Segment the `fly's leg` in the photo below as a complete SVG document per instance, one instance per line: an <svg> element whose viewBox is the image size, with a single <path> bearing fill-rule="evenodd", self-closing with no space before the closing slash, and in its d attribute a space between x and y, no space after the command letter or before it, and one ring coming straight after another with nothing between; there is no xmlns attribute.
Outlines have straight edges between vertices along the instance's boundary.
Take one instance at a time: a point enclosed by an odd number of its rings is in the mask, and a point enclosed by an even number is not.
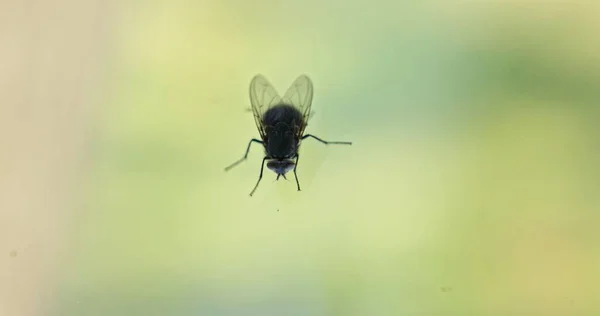
<svg viewBox="0 0 600 316"><path fill-rule="evenodd" d="M251 191L250 196L252 196L257 188L261 180L262 179L264 166L265 160L267 160L267 157L264 157L262 161L261 168L258 180L253 190Z"/></svg>
<svg viewBox="0 0 600 316"><path fill-rule="evenodd" d="M302 137L302 140L307 139L305 138L311 137L322 143L327 144L325 145L334 144L339 144L348 145L352 145L352 142L338 141L327 141L323 140L320 138L310 134L307 134Z"/></svg>
<svg viewBox="0 0 600 316"><path fill-rule="evenodd" d="M299 156L298 153L296 156L296 160L293 171L294 173L295 178L297 185L297 191L301 191L300 187L299 182L296 171L297 166L298 164Z"/></svg>
<svg viewBox="0 0 600 316"><path fill-rule="evenodd" d="M248 144L246 151L243 157L232 164L225 168L225 171L227 171L240 163L246 159L247 157L252 143L254 142L258 143L263 144L263 141L256 139L251 139L251 140Z"/></svg>
<svg viewBox="0 0 600 316"><path fill-rule="evenodd" d="M326 141L320 138L310 134L305 134L301 139L303 140L309 137L311 137L322 143L327 145L332 144L352 145L352 142L336 141ZM298 163L299 155L297 155L296 158L296 162L294 168L294 173L296 180L298 191L301 191L300 188L299 182L297 177L296 170Z"/></svg>

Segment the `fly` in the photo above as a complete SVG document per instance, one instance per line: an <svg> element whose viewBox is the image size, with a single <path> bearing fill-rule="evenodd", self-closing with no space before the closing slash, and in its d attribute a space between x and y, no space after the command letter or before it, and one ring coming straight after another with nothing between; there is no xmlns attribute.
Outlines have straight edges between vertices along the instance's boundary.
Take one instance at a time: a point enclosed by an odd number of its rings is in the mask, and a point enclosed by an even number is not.
<svg viewBox="0 0 600 316"><path fill-rule="evenodd" d="M263 145L265 152L265 156L262 161L259 177L257 182L250 194L252 197L262 179L265 162L268 168L277 174L277 180L281 177L286 178L285 174L292 170L296 181L298 191L300 191L300 186L296 172L299 158L298 150L302 140L310 137L324 144L335 144L352 145L352 142L338 141L327 141L310 134L303 134L311 114L311 108L313 96L313 84L308 76L302 75L297 78L281 98L265 77L259 74L252 79L249 91L252 111L261 139L250 139L244 156L224 169L227 171L246 159L252 143L259 143Z"/></svg>

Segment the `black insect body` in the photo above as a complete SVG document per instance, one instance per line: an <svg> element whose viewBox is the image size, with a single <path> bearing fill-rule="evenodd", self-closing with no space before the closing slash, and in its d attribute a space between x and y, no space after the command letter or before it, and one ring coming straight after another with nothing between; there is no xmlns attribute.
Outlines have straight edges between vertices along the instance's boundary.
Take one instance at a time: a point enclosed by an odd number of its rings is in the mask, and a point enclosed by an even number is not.
<svg viewBox="0 0 600 316"><path fill-rule="evenodd" d="M260 143L264 146L265 154L262 163L258 181L249 196L252 196L262 178L265 161L268 161L266 166L277 174L277 180L281 176L285 177L286 173L293 169L298 191L300 191L300 187L296 172L299 156L298 151L300 143L303 139L311 137L325 144L342 144L351 145L351 142L335 142L325 141L315 136L303 133L307 125L307 121L311 114L311 109L313 94L313 86L311 81L306 75L302 75L297 78L284 95L280 97L270 83L261 75L256 75L252 80L250 86L250 100L255 121L262 140L252 139L249 143L243 157L226 168L225 172L246 159L252 142Z"/></svg>

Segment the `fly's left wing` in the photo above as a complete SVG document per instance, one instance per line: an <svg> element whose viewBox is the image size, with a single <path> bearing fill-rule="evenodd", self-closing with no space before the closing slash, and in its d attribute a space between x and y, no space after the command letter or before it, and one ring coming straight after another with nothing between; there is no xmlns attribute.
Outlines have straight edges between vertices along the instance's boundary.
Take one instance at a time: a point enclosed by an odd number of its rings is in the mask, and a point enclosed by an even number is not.
<svg viewBox="0 0 600 316"><path fill-rule="evenodd" d="M282 100L285 104L289 104L297 108L302 113L303 121L301 126L297 132L297 137L300 138L303 134L308 120L311 115L311 108L313 96L313 84L309 77L305 75L301 75L296 79L283 96Z"/></svg>
<svg viewBox="0 0 600 316"><path fill-rule="evenodd" d="M277 92L265 77L259 74L251 80L249 92L252 110L256 124L262 139L266 141L266 131L262 119L264 114L269 108L282 103L282 99Z"/></svg>

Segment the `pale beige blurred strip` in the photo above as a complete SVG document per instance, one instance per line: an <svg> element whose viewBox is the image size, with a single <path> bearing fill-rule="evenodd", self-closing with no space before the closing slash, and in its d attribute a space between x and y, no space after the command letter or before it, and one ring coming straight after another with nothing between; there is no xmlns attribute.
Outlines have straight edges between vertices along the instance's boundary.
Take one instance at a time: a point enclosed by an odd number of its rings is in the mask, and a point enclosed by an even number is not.
<svg viewBox="0 0 600 316"><path fill-rule="evenodd" d="M0 315L46 315L56 297L52 276L60 266L61 251L67 238L69 215L76 200L76 190L83 178L81 171L84 144L89 136L87 132L92 116L90 110L100 104L102 96L98 88L110 50L108 46L113 8L107 0L64 0L46 1L2 0L0 7Z"/></svg>

